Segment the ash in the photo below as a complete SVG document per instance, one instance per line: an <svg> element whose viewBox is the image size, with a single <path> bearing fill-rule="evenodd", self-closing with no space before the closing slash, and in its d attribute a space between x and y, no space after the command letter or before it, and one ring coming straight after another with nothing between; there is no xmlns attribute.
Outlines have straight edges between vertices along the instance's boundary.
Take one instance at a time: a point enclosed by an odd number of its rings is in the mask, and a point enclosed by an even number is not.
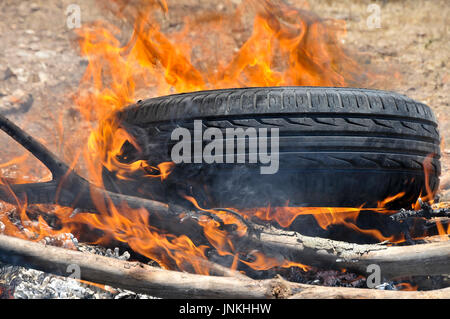
<svg viewBox="0 0 450 319"><path fill-rule="evenodd" d="M120 289L104 286L104 289L99 287L83 283L75 279L58 276L31 269L0 263L0 298L29 299L154 299L154 297Z"/></svg>
<svg viewBox="0 0 450 319"><path fill-rule="evenodd" d="M79 281L75 279L55 275L32 269L6 264L0 262L0 299L103 299L154 299L154 297L129 291L102 285L95 285ZM52 245L100 255L125 260L129 260L130 254L126 251L121 254L118 247L113 250L100 247L95 247L83 244L79 244L76 238L71 234L60 234L55 237L45 237L41 242L48 245Z"/></svg>
<svg viewBox="0 0 450 319"><path fill-rule="evenodd" d="M55 299L59 298L68 299L100 299L111 298L114 296L109 292L93 286L89 286L71 278L67 278L51 275L37 270L3 264L0 264L0 282L6 283L5 288L4 297L18 299Z"/></svg>

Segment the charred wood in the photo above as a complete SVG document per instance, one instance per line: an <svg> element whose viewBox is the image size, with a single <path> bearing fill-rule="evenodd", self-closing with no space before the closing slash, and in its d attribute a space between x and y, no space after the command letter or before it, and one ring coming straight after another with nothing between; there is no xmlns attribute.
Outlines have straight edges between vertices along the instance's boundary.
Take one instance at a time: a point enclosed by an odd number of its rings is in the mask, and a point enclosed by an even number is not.
<svg viewBox="0 0 450 319"><path fill-rule="evenodd" d="M286 258L290 260L312 266L336 269L348 269L364 275L368 275L368 266L374 264L379 266L381 270L381 276L386 279L391 279L405 276L450 274L450 240L423 244L404 246L388 246L384 244L376 244L362 245L330 240L323 238L304 236L296 232L260 226L258 236L252 236L241 239L240 247L251 247L273 257L277 256L281 259Z"/></svg>

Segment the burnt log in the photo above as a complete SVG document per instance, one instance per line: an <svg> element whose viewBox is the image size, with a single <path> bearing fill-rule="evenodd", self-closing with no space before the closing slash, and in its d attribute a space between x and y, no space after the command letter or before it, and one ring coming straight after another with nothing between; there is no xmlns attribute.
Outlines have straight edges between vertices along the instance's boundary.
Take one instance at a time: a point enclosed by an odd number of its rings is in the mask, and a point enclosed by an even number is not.
<svg viewBox="0 0 450 319"><path fill-rule="evenodd" d="M280 259L286 259L312 266L335 269L347 269L364 275L368 275L368 266L374 264L380 267L382 277L386 279L392 279L405 276L450 274L450 239L431 243L403 246L388 246L384 244L371 244L363 245L337 241L323 238L305 236L293 231L289 231L263 226L256 226L258 230L258 236L243 237L237 247L247 246L260 251L273 257L279 256Z"/></svg>

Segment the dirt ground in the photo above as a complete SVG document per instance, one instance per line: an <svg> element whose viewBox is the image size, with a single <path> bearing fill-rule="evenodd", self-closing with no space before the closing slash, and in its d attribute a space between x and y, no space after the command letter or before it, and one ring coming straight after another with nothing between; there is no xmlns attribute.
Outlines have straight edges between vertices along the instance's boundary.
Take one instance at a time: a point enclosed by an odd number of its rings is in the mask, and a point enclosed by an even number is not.
<svg viewBox="0 0 450 319"><path fill-rule="evenodd" d="M71 3L80 6L82 23L103 19L114 21L111 15L102 11L95 0L1 0L0 5L0 37L2 45L0 52L0 111L31 133L43 140L53 150L69 160L76 152L75 147L63 147L67 136L74 134L73 127L81 121L72 105L72 95L76 90L87 63L79 54L74 30L67 28L65 11ZM432 107L440 122L440 128L443 139L444 173L441 183L443 198L450 201L450 145L449 97L450 87L450 47L450 7L447 0L393 0L379 1L359 0L349 1L315 0L310 3L310 8L322 17L340 19L346 21L347 33L342 41L345 47L359 54L359 60L376 69L400 75L387 77L377 88L398 91L423 102ZM172 27L174 22L199 9L207 7L214 10L227 10L221 2L202 0L178 0L169 2L169 11L162 29ZM3 133L0 137L1 146L0 163L8 161L5 154L8 149L8 156L20 155L23 151L17 150ZM367 22L371 15L369 5L374 3L380 6L380 28L369 29ZM29 108L27 113L11 114L14 108ZM241 0L228 0L225 4L238 5ZM77 129L78 141L87 138ZM59 116L64 118L63 125L55 125ZM299 0L291 0L290 3L303 2Z"/></svg>

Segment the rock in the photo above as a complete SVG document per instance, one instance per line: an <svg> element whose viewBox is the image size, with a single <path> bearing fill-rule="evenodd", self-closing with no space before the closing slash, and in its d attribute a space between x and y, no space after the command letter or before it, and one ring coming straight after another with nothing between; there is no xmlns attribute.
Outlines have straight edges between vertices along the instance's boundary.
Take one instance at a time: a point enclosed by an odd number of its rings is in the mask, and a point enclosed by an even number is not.
<svg viewBox="0 0 450 319"><path fill-rule="evenodd" d="M22 89L16 89L13 93L10 99L13 103L16 102L23 100L26 94Z"/></svg>
<svg viewBox="0 0 450 319"><path fill-rule="evenodd" d="M28 74L25 70L25 69L20 67L18 68L11 68L11 70L15 75L20 82L26 82L27 77L28 79Z"/></svg>
<svg viewBox="0 0 450 319"><path fill-rule="evenodd" d="M28 47L30 50L34 51L38 51L42 48L41 47L40 43L36 42L29 44Z"/></svg>
<svg viewBox="0 0 450 319"><path fill-rule="evenodd" d="M41 9L40 5L34 2L30 4L28 1L22 1L17 7L17 13L19 17L27 17L31 14Z"/></svg>
<svg viewBox="0 0 450 319"><path fill-rule="evenodd" d="M30 11L33 12L37 11L41 8L40 7L37 3L31 3L30 6Z"/></svg>
<svg viewBox="0 0 450 319"><path fill-rule="evenodd" d="M42 72L39 72L38 74L40 82L44 83L48 82L49 78L49 77L46 73Z"/></svg>
<svg viewBox="0 0 450 319"><path fill-rule="evenodd" d="M20 113L25 113L29 111L34 101L33 96L24 92L23 90L17 88L10 97L5 97L6 101L0 105L0 113L3 115L15 114Z"/></svg>
<svg viewBox="0 0 450 319"><path fill-rule="evenodd" d="M5 80L7 80L13 77L16 77L16 75L8 66L7 68L3 73L2 79Z"/></svg>
<svg viewBox="0 0 450 319"><path fill-rule="evenodd" d="M448 191L444 191L440 197L440 202L450 202L450 190L446 190Z"/></svg>
<svg viewBox="0 0 450 319"><path fill-rule="evenodd" d="M45 50L46 51L42 50L43 51L39 51L35 53L35 56L42 59L48 59L52 57L53 55L54 57L54 53L53 51Z"/></svg>
<svg viewBox="0 0 450 319"><path fill-rule="evenodd" d="M446 174L446 175L442 177L440 185L441 190L450 190L450 174Z"/></svg>

